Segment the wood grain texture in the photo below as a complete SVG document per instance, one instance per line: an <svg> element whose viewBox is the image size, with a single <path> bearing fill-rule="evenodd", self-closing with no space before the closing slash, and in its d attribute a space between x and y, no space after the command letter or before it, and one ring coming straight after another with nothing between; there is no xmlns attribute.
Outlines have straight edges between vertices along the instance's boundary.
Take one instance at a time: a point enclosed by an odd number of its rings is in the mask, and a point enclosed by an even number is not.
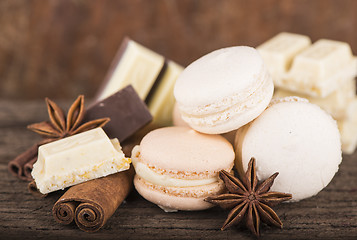
<svg viewBox="0 0 357 240"><path fill-rule="evenodd" d="M321 38L335 39L347 42L352 46L354 54L357 54L357 34L355 34L357 23L357 1L351 0L298 0L262 0L220 0L157 0L153 1L139 0L122 0L118 1L106 0L53 0L49 1L35 0L1 0L0 5L0 94L2 98L41 99L46 96L57 98L73 98L81 93L92 98L103 79L122 40L126 35L159 53L185 66L202 55L219 48L235 45L245 45L256 46L278 33L284 31L306 34L314 41Z"/></svg>
<svg viewBox="0 0 357 240"><path fill-rule="evenodd" d="M227 212L216 207L206 211L166 213L152 203L146 201L133 191L125 203L121 205L100 231L93 234L83 232L74 225L63 226L55 222L51 212L53 205L64 192L51 193L46 199L36 199L26 191L27 184L11 175L7 170L7 162L35 142L37 135L25 129L27 122L36 122L48 118L42 101L20 101L12 102L5 100L0 100L0 180L0 239L32 239L118 239L178 239L254 239L247 229L240 227L234 227L224 231L219 230L226 217ZM343 156L343 160L339 171L328 186L316 196L296 203L285 203L276 207L277 213L283 221L284 226L282 230L263 225L261 231L263 239L357 239L357 151L352 155ZM64 101L60 104L66 107L72 101Z"/></svg>

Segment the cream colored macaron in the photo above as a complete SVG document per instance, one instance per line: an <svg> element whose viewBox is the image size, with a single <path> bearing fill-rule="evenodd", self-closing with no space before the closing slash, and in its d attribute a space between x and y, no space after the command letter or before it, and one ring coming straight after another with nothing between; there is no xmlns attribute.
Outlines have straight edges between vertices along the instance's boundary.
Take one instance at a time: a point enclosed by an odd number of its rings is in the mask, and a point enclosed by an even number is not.
<svg viewBox="0 0 357 240"><path fill-rule="evenodd" d="M136 173L134 180L134 184L137 191L146 199L158 205L166 211L179 210L203 210L213 206L209 203L202 200L208 196L219 194L225 191L224 183L218 178L218 172L223 169L230 172L233 167L234 159L234 151L232 145L220 135L210 135L199 133L192 129L184 127L167 127L165 128L157 129L147 134L142 140L139 146L135 147L132 152L132 160Z"/></svg>
<svg viewBox="0 0 357 240"><path fill-rule="evenodd" d="M246 170L249 161L253 156L256 160L257 179L264 180L276 172L280 172L271 189L273 191L292 193L292 200L296 201L316 195L320 191L327 186L337 171L342 158L340 136L335 120L318 106L310 103L305 99L294 97L289 97L281 99L273 100L271 104L260 116L250 123L239 129L236 136L236 167L240 173Z"/></svg>
<svg viewBox="0 0 357 240"><path fill-rule="evenodd" d="M273 83L271 78L266 69L262 59L258 53L254 48L242 46L219 49L204 56L192 63L181 73L176 82L174 90L174 94L184 121L186 122L194 129L201 132L211 134L219 134L229 132L238 128L251 121L259 115L267 106L272 98L273 90Z"/></svg>

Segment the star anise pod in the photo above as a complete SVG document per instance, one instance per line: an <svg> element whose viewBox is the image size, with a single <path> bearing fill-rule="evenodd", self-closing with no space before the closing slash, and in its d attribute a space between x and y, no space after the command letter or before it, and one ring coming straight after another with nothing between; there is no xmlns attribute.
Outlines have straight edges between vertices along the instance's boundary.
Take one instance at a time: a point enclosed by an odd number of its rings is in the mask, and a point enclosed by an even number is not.
<svg viewBox="0 0 357 240"><path fill-rule="evenodd" d="M83 119L85 111L84 110L84 96L80 95L70 107L66 116L61 108L57 104L50 100L51 99L46 98L46 103L50 121L45 121L29 125L27 128L47 138L59 139L79 133L95 128L104 126L109 120L109 118L105 118L93 120L82 124L80 123Z"/></svg>
<svg viewBox="0 0 357 240"><path fill-rule="evenodd" d="M259 185L257 179L255 165L255 159L251 157L246 174L242 177L242 181L229 173L223 170L219 172L219 176L224 182L229 193L223 194L217 196L205 198L205 201L218 205L222 208L227 209L232 209L229 214L221 229L221 231L233 225L239 224L245 218L247 228L258 237L260 234L259 232L260 220L268 224L281 228L283 224L277 215L271 207L292 198L291 194L276 192L269 192L270 189L274 181L278 174L278 171L261 183Z"/></svg>
<svg viewBox="0 0 357 240"><path fill-rule="evenodd" d="M64 112L56 103L47 98L46 99L46 103L49 116L49 121L45 121L29 125L28 128L44 137L45 139L35 144L32 147L8 163L9 171L21 179L28 180L32 180L31 173L32 167L37 158L37 150L40 145L64 138L65 137L69 136L99 127L102 127L111 119L107 118L102 118L83 123L82 122L85 113L84 106L84 96L80 95L73 103L69 109L66 116Z"/></svg>

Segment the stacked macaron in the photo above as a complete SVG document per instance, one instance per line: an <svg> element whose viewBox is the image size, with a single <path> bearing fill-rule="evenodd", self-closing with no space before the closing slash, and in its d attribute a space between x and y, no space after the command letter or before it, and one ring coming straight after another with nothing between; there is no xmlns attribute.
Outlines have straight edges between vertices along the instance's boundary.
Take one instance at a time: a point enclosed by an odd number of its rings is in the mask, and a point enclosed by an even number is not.
<svg viewBox="0 0 357 240"><path fill-rule="evenodd" d="M225 139L218 135L209 135L200 133L186 127L167 127L154 130L147 134L141 141L140 146L136 146L133 150L132 155L132 161L136 171L134 182L137 191L145 198L161 207L166 211L179 210L201 210L211 207L211 204L202 200L211 195L221 194L225 191L223 182L218 179L218 172L223 169L227 171L231 171L235 157L232 145Z"/></svg>
<svg viewBox="0 0 357 240"><path fill-rule="evenodd" d="M212 207L202 200L207 196L219 194L225 190L217 175L220 170L232 171L232 158L236 158L237 169L241 171L246 168L250 158L256 157L258 178L262 180L274 172L279 171L275 190L292 193L294 201L315 195L331 181L341 161L341 145L336 123L332 118L318 107L300 99L294 98L286 99L268 107L272 98L274 86L261 57L255 49L250 47L241 46L221 49L206 55L189 65L178 78L174 90L176 104L173 114L174 124L184 127L172 127L154 130L144 137L140 145L133 150L132 157L137 174L134 183L137 190L143 197L167 210L199 210ZM236 155L232 154L232 145L219 134L231 135L238 129L235 142Z"/></svg>
<svg viewBox="0 0 357 240"><path fill-rule="evenodd" d="M219 134L228 132L237 129L257 117L268 105L272 97L274 88L272 80L266 69L262 59L258 53L254 48L241 46L221 49L208 54L197 60L188 66L181 74L178 78L174 90L174 94L183 119L186 122L194 129L201 132L211 134Z"/></svg>
<svg viewBox="0 0 357 240"><path fill-rule="evenodd" d="M328 185L337 171L342 158L340 136L336 122L332 117L315 104L311 104L305 99L294 97L288 97L280 99L274 99L266 110L257 118L237 131L236 144L236 167L240 173L247 169L248 164L251 157L257 158L256 165L258 179L266 179L274 173L279 171L279 175L276 179L272 187L272 191L287 192L292 194L292 201L298 201L315 195Z"/></svg>

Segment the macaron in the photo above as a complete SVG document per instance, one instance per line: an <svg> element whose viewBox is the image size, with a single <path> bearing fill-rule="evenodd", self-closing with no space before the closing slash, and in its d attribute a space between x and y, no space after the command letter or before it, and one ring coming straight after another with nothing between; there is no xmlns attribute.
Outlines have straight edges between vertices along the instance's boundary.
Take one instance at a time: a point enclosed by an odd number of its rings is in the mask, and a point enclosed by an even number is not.
<svg viewBox="0 0 357 240"><path fill-rule="evenodd" d="M327 113L316 105L310 103L305 99L294 97L285 98L273 100L269 107L257 118L237 131L236 140L236 164L237 170L241 173L247 169L249 160L253 157L256 159L256 169L258 180L264 180L276 172L280 172L271 189L273 191L292 193L292 201L297 201L314 196L329 184L338 169L342 159L340 135L337 126L336 121Z"/></svg>
<svg viewBox="0 0 357 240"><path fill-rule="evenodd" d="M154 130L148 133L142 140L140 144L133 149L131 158L136 172L134 179L134 185L139 194L149 201L153 202L166 211L171 211L184 210L188 211L208 209L213 205L203 200L208 196L220 194L226 191L224 184L219 178L218 174L220 170L231 171L233 167L235 154L232 146L224 137L217 135L210 135L197 132L195 130L185 127L167 127Z"/></svg>
<svg viewBox="0 0 357 240"><path fill-rule="evenodd" d="M210 134L219 134L229 132L240 127L256 118L268 106L273 94L273 82L257 50L251 47L243 46L237 46L216 50L200 58L189 65L179 76L175 84L174 91L174 95L178 104L183 120L189 124L192 128L200 132Z"/></svg>

